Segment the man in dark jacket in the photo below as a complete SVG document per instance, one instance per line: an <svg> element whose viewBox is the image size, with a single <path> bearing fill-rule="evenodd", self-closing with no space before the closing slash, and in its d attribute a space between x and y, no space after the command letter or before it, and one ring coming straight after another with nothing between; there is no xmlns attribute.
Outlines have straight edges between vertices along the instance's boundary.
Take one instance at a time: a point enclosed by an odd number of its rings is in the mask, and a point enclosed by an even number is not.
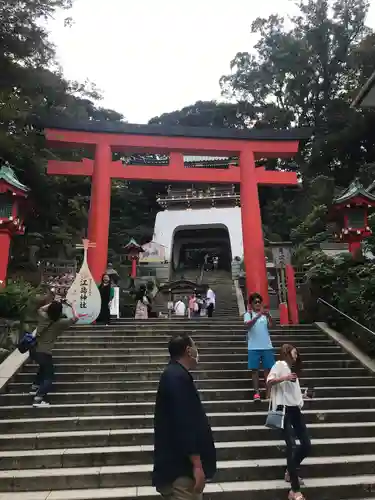
<svg viewBox="0 0 375 500"><path fill-rule="evenodd" d="M172 500L200 500L207 480L212 478L216 471L216 453L211 429L190 371L198 365L198 351L192 339L187 335L178 335L171 339L169 343L170 362L161 376L156 401L154 420L154 459L153 484L164 499Z"/></svg>

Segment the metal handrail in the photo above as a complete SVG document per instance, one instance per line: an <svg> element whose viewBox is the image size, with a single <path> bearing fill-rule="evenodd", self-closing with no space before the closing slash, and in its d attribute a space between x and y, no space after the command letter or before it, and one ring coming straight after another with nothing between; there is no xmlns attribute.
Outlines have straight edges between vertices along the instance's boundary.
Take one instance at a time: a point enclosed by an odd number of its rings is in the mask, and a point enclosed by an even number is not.
<svg viewBox="0 0 375 500"><path fill-rule="evenodd" d="M371 330L357 321L341 311L334 306L323 299L318 297L317 302L320 302L334 310L347 319L348 319L371 334L375 337L375 333Z"/></svg>

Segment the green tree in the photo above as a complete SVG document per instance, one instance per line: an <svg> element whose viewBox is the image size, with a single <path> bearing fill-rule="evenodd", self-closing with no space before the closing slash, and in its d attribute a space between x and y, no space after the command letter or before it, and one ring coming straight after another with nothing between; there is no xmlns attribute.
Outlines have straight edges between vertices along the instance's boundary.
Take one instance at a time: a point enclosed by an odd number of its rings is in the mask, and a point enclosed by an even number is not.
<svg viewBox="0 0 375 500"><path fill-rule="evenodd" d="M41 233L44 237L40 256L65 255L66 245L81 238L87 227L87 216L90 193L90 179L51 177L45 175L46 160L61 155L66 158L79 159L88 153L83 150L71 151L67 154L46 149L43 136L36 125L46 119L62 116L79 120L123 120L123 116L119 113L99 107L93 103L101 98L95 87L89 83L67 82L55 62L55 50L48 37L43 21L53 16L57 9L67 9L73 3L69 0L31 0L26 3L19 0L2 0L1 5L0 34L0 136L0 162L9 162L16 170L21 180L31 188L31 201L32 213L28 213L27 226L30 233ZM28 238L18 238L15 244L14 255L27 255L27 250L21 247L28 244Z"/></svg>
<svg viewBox="0 0 375 500"><path fill-rule="evenodd" d="M245 128L248 116L246 112L247 104L243 103L234 104L225 102L207 101L198 101L194 104L176 111L162 114L161 116L152 118L148 124L153 124L175 126L218 127Z"/></svg>
<svg viewBox="0 0 375 500"><path fill-rule="evenodd" d="M255 53L238 53L231 63L231 74L223 77L221 83L224 94L241 102L247 102L252 108L252 117L256 126L288 127L292 125L314 127L314 138L302 151L299 164L305 180L320 174L332 176L345 185L352 181L354 171L364 162L374 157L374 138L368 143L363 143L361 134L369 124L367 115L350 109L350 101L365 77L363 67L368 68L369 54L372 50L369 41L371 34L365 23L369 2L365 0L299 0L299 13L291 19L292 27L288 27L284 18L274 14L267 19L259 18L252 23L251 31L259 36ZM373 122L373 117L368 119Z"/></svg>
<svg viewBox="0 0 375 500"><path fill-rule="evenodd" d="M369 2L365 0L298 0L299 13L287 21L279 15L256 19L251 26L251 32L259 36L254 52L242 52L237 54L231 62L231 73L222 77L221 82L223 95L238 102L246 110L253 126L258 127L288 128L293 126L312 127L313 133L312 139L303 145L295 161L302 178L303 188L291 201L288 190L279 190L278 199L268 192L263 195L263 207L264 221L270 232L277 226L279 234L294 228L293 235L297 242L303 243L303 234L310 241L320 241L324 236L323 208L331 203L335 185L345 187L358 175L369 178L375 155L375 113L350 109L351 99L373 70L374 52L374 35L365 23ZM268 168L289 168L291 162L267 163ZM317 178L322 181L316 189Z"/></svg>

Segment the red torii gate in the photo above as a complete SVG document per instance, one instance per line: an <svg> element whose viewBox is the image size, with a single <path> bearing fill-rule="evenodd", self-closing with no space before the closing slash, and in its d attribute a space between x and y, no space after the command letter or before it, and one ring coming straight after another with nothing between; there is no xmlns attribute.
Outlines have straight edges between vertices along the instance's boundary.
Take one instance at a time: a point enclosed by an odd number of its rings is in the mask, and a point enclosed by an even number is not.
<svg viewBox="0 0 375 500"><path fill-rule="evenodd" d="M56 121L45 128L46 141L55 147L88 147L94 149L94 160L84 159L80 162L49 160L47 173L51 175L69 175L92 176L92 182L88 229L88 237L97 247L89 249L88 260L93 277L98 280L106 269L107 261L110 214L111 179L118 178L129 180L148 180L174 182L240 183L240 187L244 256L248 293L260 292L268 305L268 282L265 262L264 245L258 191L258 185L298 185L297 175L293 172L267 171L262 167L256 167L255 161L260 159L290 157L298 152L299 140L309 137L310 131L297 129L279 131L259 129L243 130L188 127L175 127L132 125L113 122L99 122L71 123L63 121ZM227 169L185 168L183 156L188 154L199 156L239 156L239 166L230 165ZM125 165L120 161L112 161L113 152L169 154L169 165Z"/></svg>

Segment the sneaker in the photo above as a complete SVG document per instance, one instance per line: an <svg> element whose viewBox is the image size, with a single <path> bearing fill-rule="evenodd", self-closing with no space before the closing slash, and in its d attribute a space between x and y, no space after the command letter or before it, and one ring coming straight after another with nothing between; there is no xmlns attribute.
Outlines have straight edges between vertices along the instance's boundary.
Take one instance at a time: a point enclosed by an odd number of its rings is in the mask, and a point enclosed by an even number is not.
<svg viewBox="0 0 375 500"><path fill-rule="evenodd" d="M39 387L35 385L32 385L30 390L29 394L35 396L37 394Z"/></svg>
<svg viewBox="0 0 375 500"><path fill-rule="evenodd" d="M35 401L34 399L33 406L34 407L42 408L45 407L49 407L50 405L50 403L46 401L43 400L39 401Z"/></svg>
<svg viewBox="0 0 375 500"><path fill-rule="evenodd" d="M255 393L253 397L253 401L260 401L261 399L260 395L259 393Z"/></svg>

